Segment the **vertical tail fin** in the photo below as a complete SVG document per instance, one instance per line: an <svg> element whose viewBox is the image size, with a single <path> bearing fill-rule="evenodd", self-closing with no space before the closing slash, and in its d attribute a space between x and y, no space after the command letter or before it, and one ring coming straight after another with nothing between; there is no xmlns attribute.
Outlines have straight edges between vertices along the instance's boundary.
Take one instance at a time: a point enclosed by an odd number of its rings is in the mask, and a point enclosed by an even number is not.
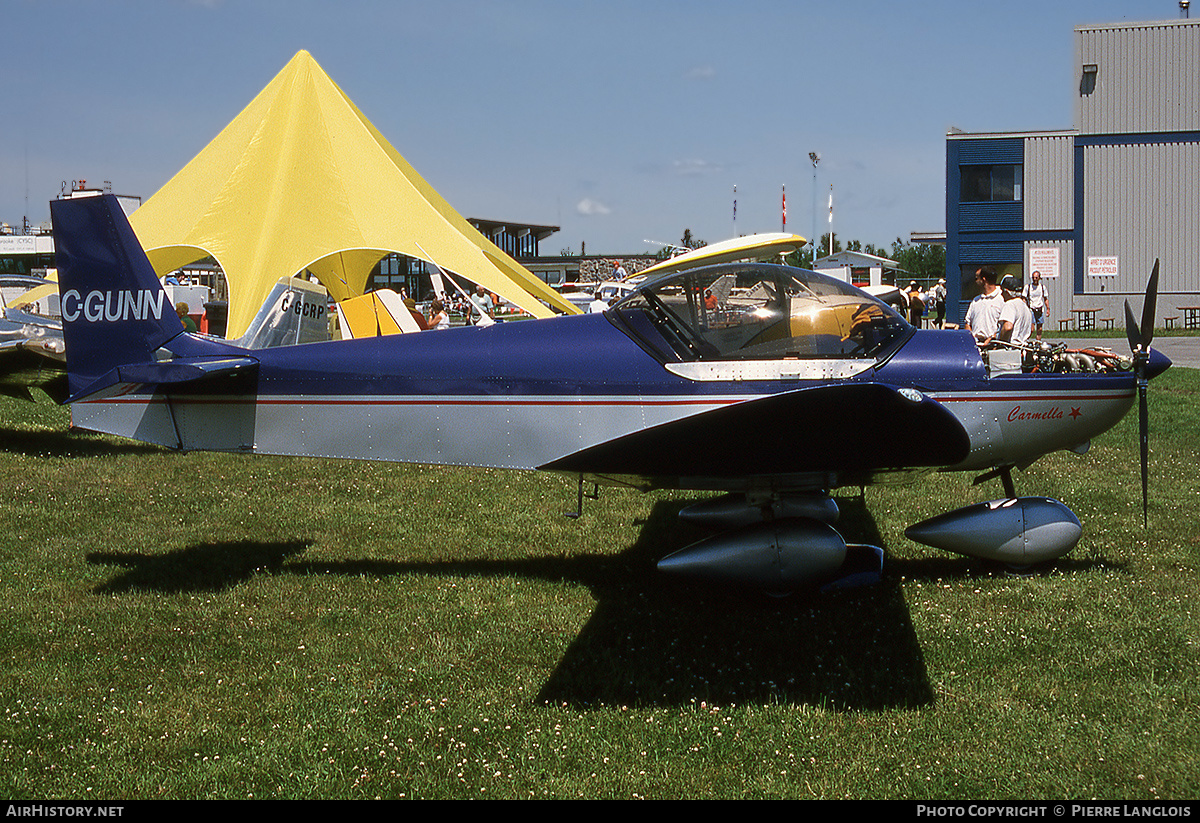
<svg viewBox="0 0 1200 823"><path fill-rule="evenodd" d="M156 350L184 329L115 196L110 195L51 201L51 207L70 394L76 395L114 373L117 366L152 361Z"/></svg>

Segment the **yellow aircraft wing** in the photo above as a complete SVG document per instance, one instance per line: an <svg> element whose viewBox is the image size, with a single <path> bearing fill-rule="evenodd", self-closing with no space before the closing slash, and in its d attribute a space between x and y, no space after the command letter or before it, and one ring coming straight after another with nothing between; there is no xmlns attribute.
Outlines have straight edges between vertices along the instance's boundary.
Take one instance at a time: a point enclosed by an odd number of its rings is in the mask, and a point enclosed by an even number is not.
<svg viewBox="0 0 1200 823"><path fill-rule="evenodd" d="M707 265L745 259L750 260L761 260L790 253L806 245L808 241L799 235L782 233L767 233L746 236L705 246L662 262L640 272L639 275L652 276Z"/></svg>

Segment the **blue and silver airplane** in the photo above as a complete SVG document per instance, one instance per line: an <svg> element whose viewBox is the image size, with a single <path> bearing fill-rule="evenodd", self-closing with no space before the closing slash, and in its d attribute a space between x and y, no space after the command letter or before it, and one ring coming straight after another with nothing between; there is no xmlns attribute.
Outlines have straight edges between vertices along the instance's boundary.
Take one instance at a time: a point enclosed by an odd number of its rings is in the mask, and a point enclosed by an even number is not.
<svg viewBox="0 0 1200 823"><path fill-rule="evenodd" d="M996 351L986 364L969 332L915 329L889 306L843 282L807 270L763 264L721 264L655 277L603 313L253 350L183 329L115 197L52 201L73 425L183 450L206 450L546 470L583 482L638 489L712 490L725 493L680 514L714 528L714 536L666 557L658 565L667 571L779 590L861 576L863 556L877 576L881 549L848 545L838 533L833 489L944 471L968 471L1003 479L1006 497L948 513L909 528L908 537L934 547L1024 567L1070 552L1082 533L1078 518L1059 500L1015 496L1011 472L1054 450L1081 450L1125 415L1141 392L1145 490L1145 383L1171 364L1150 346L1158 271L1151 277L1140 327L1126 305L1132 359L1094 351L1084 367L1049 348L1009 358Z"/></svg>

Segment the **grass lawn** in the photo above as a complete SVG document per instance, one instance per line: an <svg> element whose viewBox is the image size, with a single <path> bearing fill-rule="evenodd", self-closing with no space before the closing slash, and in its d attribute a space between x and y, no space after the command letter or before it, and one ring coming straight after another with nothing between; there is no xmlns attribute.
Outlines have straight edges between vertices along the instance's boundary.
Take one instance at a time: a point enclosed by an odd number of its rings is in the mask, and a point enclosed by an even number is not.
<svg viewBox="0 0 1200 823"><path fill-rule="evenodd" d="M1142 527L1135 413L1081 455L1055 453L1015 476L1019 493L1057 496L1080 516L1085 534L1073 553L1028 578L912 544L902 529L932 514L1002 494L997 480L976 489L969 476L934 475L915 485L844 490L839 499L846 538L886 548L885 579L878 586L780 599L666 579L653 569L657 558L698 538L674 517L694 496L603 491L577 521L563 516L576 502L570 481L542 474L174 452L68 430L68 412L47 402L0 398L0 793L10 798L898 798L1185 799L1200 796L1200 462L1200 372L1173 368L1151 385L1151 525Z"/></svg>
<svg viewBox="0 0 1200 823"><path fill-rule="evenodd" d="M1067 331L1051 330L1048 325L1044 328L1043 339L1050 340L1091 339L1100 338L1124 340L1126 332L1123 321L1122 324L1112 329L1094 329L1079 331ZM1155 340L1168 337L1200 337L1200 330L1175 327L1171 329L1155 328L1154 335Z"/></svg>

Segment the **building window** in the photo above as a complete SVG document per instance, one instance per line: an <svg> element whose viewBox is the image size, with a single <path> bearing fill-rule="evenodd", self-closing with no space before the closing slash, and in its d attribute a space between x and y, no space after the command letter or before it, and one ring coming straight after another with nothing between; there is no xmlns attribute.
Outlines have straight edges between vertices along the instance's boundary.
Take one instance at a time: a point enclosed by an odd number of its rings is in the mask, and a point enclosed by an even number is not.
<svg viewBox="0 0 1200 823"><path fill-rule="evenodd" d="M1000 263L981 264L976 262L970 264L960 264L960 299L966 303L983 292L980 285L975 282L975 272L987 265L996 272L997 284L1006 276L1011 275L1016 279L1018 286L1024 283L1022 264Z"/></svg>
<svg viewBox="0 0 1200 823"><path fill-rule="evenodd" d="M1022 197L1022 166L1013 164L995 165L961 166L961 202L983 202L1020 201Z"/></svg>
<svg viewBox="0 0 1200 823"><path fill-rule="evenodd" d="M419 295L421 280L425 275L425 263L419 259L393 253L383 257L369 276L366 286L367 291L386 288L399 292L403 290L409 297Z"/></svg>

